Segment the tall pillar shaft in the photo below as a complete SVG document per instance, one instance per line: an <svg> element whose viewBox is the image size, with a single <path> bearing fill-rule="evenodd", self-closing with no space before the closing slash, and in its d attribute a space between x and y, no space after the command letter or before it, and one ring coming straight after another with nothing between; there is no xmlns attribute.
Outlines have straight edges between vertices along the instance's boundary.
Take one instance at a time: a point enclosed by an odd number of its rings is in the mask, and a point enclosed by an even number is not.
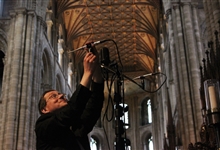
<svg viewBox="0 0 220 150"><path fill-rule="evenodd" d="M219 8L220 6L218 1L212 1L212 6L211 4L212 9L214 22L215 30L219 30L219 26L218 21L220 21L220 9Z"/></svg>
<svg viewBox="0 0 220 150"><path fill-rule="evenodd" d="M209 33L210 37L208 37L209 39L209 41L214 39L214 33L216 29L215 24L215 22L213 14L212 1L208 0L206 0L204 4L205 5L206 3L206 9L207 7L206 12L208 20L206 23L207 23L207 32Z"/></svg>
<svg viewBox="0 0 220 150"><path fill-rule="evenodd" d="M186 49L187 68L188 74L187 76L189 81L189 89L186 89L186 92L189 97L186 99L187 103L188 112L188 116L192 116L192 121L189 121L190 133L189 133L192 138L190 142L196 142L197 140L196 129L198 133L198 130L200 125L198 125L199 121L202 123L201 118L202 120L202 117L198 118L197 114L198 110L200 113L201 107L197 104L200 100L199 92L200 84L200 80L199 67L198 62L199 62L198 58L197 47L195 39L195 30L194 26L193 19L197 19L192 15L192 7L191 3L183 3L183 15L185 30L185 38L187 46Z"/></svg>
<svg viewBox="0 0 220 150"><path fill-rule="evenodd" d="M11 23L12 21L10 28L11 33L9 38L10 38L11 43L7 51L8 55L7 54L6 68L11 68L6 70L5 74L7 74L10 76L8 80L4 83L3 88L4 92L3 99L3 111L8 113L4 113L2 118L3 120L2 131L4 128L4 131L2 135L2 142L0 142L5 144L3 145L2 145L1 149L15 149L16 145L15 141L17 141L16 132L16 131L18 124L18 111L17 107L19 104L20 98L21 82L17 79L21 78L21 73L22 68L21 67L22 61L21 54L23 54L23 49L24 31L26 24L25 16L26 12L26 10L24 10L20 9L13 13L11 13ZM5 100L6 98L7 102Z"/></svg>
<svg viewBox="0 0 220 150"><path fill-rule="evenodd" d="M27 26L25 30L26 38L25 37L24 48L23 63L23 67L21 81L22 79L21 92L21 98L20 103L18 108L19 110L19 115L18 130L17 134L18 138L17 149L28 149L29 131L24 129L30 129L31 127L31 121L30 123L31 117L31 109L32 89L31 91L33 76L33 61L32 57L34 52L34 44L35 40L34 39L36 31L35 26L36 21L36 17L34 12L28 12L27 15ZM25 139L21 138L25 136Z"/></svg>
<svg viewBox="0 0 220 150"><path fill-rule="evenodd" d="M4 113L2 113L1 120L2 122L0 130L0 143L5 143L0 145L0 149L8 149L12 150L23 149L33 149L30 143L33 143L29 140L35 141L32 139L35 138L35 134L28 131L34 131L34 117L36 113L36 109L32 110L37 105L32 103L33 95L32 91L34 80L33 78L34 74L33 70L34 60L35 45L36 25L36 15L33 11L29 11L25 9L21 8L16 8L11 14L11 25L9 28L9 32L8 36L10 43L7 52L5 65L3 85L2 93L2 108ZM34 71L39 72L38 69Z"/></svg>
<svg viewBox="0 0 220 150"><path fill-rule="evenodd" d="M174 10L175 24L174 28L176 28L176 32L175 36L176 38L175 42L176 54L176 59L178 78L178 82L176 86L180 87L179 88L180 96L179 103L182 113L182 121L180 122L183 122L182 127L184 129L182 132L182 139L183 143L186 143L187 139L189 139L188 134L188 123L187 125L188 119L187 114L187 110L184 110L182 106L186 106L186 100L188 97L185 92L184 89L187 88L188 90L187 77L187 72L185 56L184 50L185 52L184 39L184 34L182 29L183 29L181 17L181 12L179 4L174 4L173 8ZM184 119L185 117L186 121L184 121Z"/></svg>

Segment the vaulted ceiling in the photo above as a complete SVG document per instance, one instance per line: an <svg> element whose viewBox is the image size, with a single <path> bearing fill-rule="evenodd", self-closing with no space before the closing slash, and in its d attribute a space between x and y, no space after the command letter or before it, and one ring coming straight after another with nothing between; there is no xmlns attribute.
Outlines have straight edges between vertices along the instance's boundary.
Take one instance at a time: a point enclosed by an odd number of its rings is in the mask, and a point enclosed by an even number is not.
<svg viewBox="0 0 220 150"><path fill-rule="evenodd" d="M136 72L151 73L155 71L155 65L157 62L157 56L156 54L157 44L159 37L159 33L158 29L159 23L160 4L159 0L88 0L55 0L56 17L59 23L62 23L62 33L65 43L67 50L73 54L77 62L81 61L85 53L83 50L73 51L84 45L89 41L98 41L107 40L106 42L95 45L98 51L104 47L108 47L110 54L110 60L118 63L122 67L124 72Z"/></svg>

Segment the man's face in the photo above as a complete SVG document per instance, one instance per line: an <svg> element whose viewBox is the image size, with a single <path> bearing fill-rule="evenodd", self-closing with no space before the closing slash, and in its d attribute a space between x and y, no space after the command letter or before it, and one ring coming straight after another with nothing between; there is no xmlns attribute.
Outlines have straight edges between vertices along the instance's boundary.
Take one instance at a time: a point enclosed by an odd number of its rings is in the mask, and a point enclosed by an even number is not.
<svg viewBox="0 0 220 150"><path fill-rule="evenodd" d="M44 113L46 113L54 111L66 105L67 105L67 100L64 94L60 93L57 91L51 91L47 93L44 96L44 97L46 101L46 105L44 109L41 111Z"/></svg>

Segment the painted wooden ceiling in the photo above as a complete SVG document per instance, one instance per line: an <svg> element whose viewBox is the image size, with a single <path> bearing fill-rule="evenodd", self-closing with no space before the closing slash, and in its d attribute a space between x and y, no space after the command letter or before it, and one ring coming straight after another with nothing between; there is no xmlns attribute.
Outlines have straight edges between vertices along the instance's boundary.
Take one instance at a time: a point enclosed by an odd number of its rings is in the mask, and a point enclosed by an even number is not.
<svg viewBox="0 0 220 150"><path fill-rule="evenodd" d="M55 0L54 8L56 9L56 17L61 25L60 26L67 50L72 53L77 62L81 61L85 53L83 50L73 51L84 45L89 41L100 41L107 40L104 42L96 45L97 50L99 51L104 47L108 47L110 54L110 60L119 64L124 72L137 72L150 73L154 72L157 61L157 56L156 54L159 36L158 25L159 27L159 16L160 4L159 0L88 0Z"/></svg>

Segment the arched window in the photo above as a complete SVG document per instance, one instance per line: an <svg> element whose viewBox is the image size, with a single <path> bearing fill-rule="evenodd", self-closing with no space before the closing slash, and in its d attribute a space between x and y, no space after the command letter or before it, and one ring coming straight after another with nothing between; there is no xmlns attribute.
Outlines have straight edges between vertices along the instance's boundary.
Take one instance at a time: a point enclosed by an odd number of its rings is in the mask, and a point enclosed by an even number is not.
<svg viewBox="0 0 220 150"><path fill-rule="evenodd" d="M2 16L3 6L3 0L0 0L0 18Z"/></svg>
<svg viewBox="0 0 220 150"><path fill-rule="evenodd" d="M144 142L145 143L144 146L144 150L154 150L153 147L153 138L151 134L148 136L147 136Z"/></svg>
<svg viewBox="0 0 220 150"><path fill-rule="evenodd" d="M121 121L122 119L125 124L125 129L128 129L129 127L129 119L128 106L127 104L121 104L119 105L123 108L124 106L124 114L121 118Z"/></svg>
<svg viewBox="0 0 220 150"><path fill-rule="evenodd" d="M72 64L71 61L68 65L68 83L71 88L72 88L72 81L73 83L72 79L73 73L71 69L72 68Z"/></svg>
<svg viewBox="0 0 220 150"><path fill-rule="evenodd" d="M1 50L0 53L0 94L1 96L2 83L3 79L4 65L4 59L5 55Z"/></svg>
<svg viewBox="0 0 220 150"><path fill-rule="evenodd" d="M125 150L131 150L131 143L129 139L125 138L123 139L125 144L124 143L125 147ZM117 147L117 144L115 140L114 142L114 149L118 148Z"/></svg>
<svg viewBox="0 0 220 150"><path fill-rule="evenodd" d="M94 136L91 136L90 139L90 146L91 150L98 150L99 148L99 143L98 139Z"/></svg>
<svg viewBox="0 0 220 150"><path fill-rule="evenodd" d="M153 150L153 142L152 135L148 140L148 148L149 150Z"/></svg>
<svg viewBox="0 0 220 150"><path fill-rule="evenodd" d="M128 106L129 105L125 104L122 103L118 105L120 106L122 113L123 111L122 117L121 115L120 120L122 120L124 124L124 129L128 129L130 127L129 120ZM116 109L116 105L114 105L115 110ZM115 128L115 125L113 124L113 128ZM114 123L116 122L112 122ZM116 120L116 117L115 118Z"/></svg>
<svg viewBox="0 0 220 150"><path fill-rule="evenodd" d="M50 75L50 64L49 59L47 59L48 57L46 53L46 49L43 54L42 59L43 64L42 65L41 75L42 81L42 90L44 91L48 90L52 88L49 80L51 76Z"/></svg>
<svg viewBox="0 0 220 150"><path fill-rule="evenodd" d="M147 102L147 106L148 114L148 122L151 123L152 123L152 119L151 106L151 102L150 98Z"/></svg>
<svg viewBox="0 0 220 150"><path fill-rule="evenodd" d="M61 84L59 78L57 75L56 82L56 90L60 92L63 92L61 87L63 86Z"/></svg>
<svg viewBox="0 0 220 150"><path fill-rule="evenodd" d="M131 143L129 139L126 139L125 143L126 141L126 145L125 150L131 150Z"/></svg>
<svg viewBox="0 0 220 150"><path fill-rule="evenodd" d="M151 123L152 121L151 105L151 100L148 98L144 100L143 101L141 105L141 125L145 125Z"/></svg>

